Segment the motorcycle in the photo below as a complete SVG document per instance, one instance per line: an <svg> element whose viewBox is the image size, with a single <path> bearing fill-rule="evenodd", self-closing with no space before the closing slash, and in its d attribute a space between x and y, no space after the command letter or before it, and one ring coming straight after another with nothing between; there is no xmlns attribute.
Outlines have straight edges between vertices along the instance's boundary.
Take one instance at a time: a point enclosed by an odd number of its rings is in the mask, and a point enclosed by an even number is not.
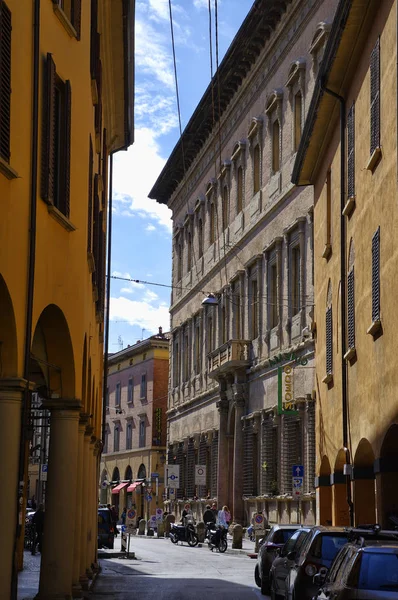
<svg viewBox="0 0 398 600"><path fill-rule="evenodd" d="M224 526L220 525L216 525L213 523L207 523L207 530L206 537L208 541L208 545L212 552L215 549L219 551L220 553L224 553L227 549L227 530Z"/></svg>
<svg viewBox="0 0 398 600"><path fill-rule="evenodd" d="M189 546L193 547L198 544L198 537L195 531L194 524L180 525L172 524L169 536L172 543L177 544L180 542L187 542Z"/></svg>

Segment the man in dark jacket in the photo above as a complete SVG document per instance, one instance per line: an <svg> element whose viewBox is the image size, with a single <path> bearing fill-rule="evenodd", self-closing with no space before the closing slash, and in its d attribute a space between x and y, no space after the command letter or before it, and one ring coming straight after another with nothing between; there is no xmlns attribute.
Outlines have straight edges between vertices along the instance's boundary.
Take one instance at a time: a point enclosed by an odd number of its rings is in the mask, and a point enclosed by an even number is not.
<svg viewBox="0 0 398 600"><path fill-rule="evenodd" d="M38 508L34 514L32 518L32 523L35 529L34 541L32 547L31 553L34 554L36 553L36 547L38 544L38 550L41 554L42 550L42 540L44 525L44 508L43 504L39 504Z"/></svg>
<svg viewBox="0 0 398 600"><path fill-rule="evenodd" d="M205 524L210 523L216 524L216 517L213 510L211 509L210 505L206 505L206 509L203 515L203 521Z"/></svg>

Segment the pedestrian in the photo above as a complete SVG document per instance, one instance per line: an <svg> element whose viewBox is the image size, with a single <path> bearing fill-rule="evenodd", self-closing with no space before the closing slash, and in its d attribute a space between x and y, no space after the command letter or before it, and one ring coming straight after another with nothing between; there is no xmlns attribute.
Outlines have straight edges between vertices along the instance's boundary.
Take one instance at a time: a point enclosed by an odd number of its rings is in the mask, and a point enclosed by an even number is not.
<svg viewBox="0 0 398 600"><path fill-rule="evenodd" d="M215 522L217 521L218 513L217 503L213 502L211 508L212 511L214 515Z"/></svg>
<svg viewBox="0 0 398 600"><path fill-rule="evenodd" d="M117 537L118 531L117 527L117 523L119 518L118 513L116 509L115 505L110 506L109 504L108 507L109 509L110 507L111 514L111 518L113 525L114 529L114 533L115 537Z"/></svg>
<svg viewBox="0 0 398 600"><path fill-rule="evenodd" d="M34 527L34 532L32 548L31 552L33 556L36 552L36 546L38 546L38 550L41 554L42 550L42 542L44 526L44 505L40 503L37 509L32 518L32 523Z"/></svg>
<svg viewBox="0 0 398 600"><path fill-rule="evenodd" d="M126 523L126 516L127 510L125 506L123 509L123 511L121 515L121 519L122 525L125 525Z"/></svg>
<svg viewBox="0 0 398 600"><path fill-rule="evenodd" d="M32 509L32 510L36 510L37 508L36 499L35 501L35 496L32 496L30 503L30 505Z"/></svg>
<svg viewBox="0 0 398 600"><path fill-rule="evenodd" d="M216 524L216 518L212 509L211 508L210 504L207 504L205 508L205 511L203 515L203 521L205 524L210 523Z"/></svg>
<svg viewBox="0 0 398 600"><path fill-rule="evenodd" d="M227 530L231 520L231 515L227 506L225 505L224 505L218 514L218 524L224 526Z"/></svg>

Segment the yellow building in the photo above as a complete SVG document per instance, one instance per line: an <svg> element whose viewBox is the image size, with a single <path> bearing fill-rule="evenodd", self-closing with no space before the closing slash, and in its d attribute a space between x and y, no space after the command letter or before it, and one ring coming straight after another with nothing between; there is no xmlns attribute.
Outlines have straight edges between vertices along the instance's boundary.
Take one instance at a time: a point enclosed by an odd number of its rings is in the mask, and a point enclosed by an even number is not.
<svg viewBox="0 0 398 600"><path fill-rule="evenodd" d="M292 180L299 185L313 184L315 193L314 224L316 363L317 423L317 517L319 523L348 524L379 523L384 526L398 525L398 375L395 340L395 326L397 318L398 258L395 235L398 229L397 180L397 4L395 0L354 0L340 2L330 34L298 153Z"/></svg>
<svg viewBox="0 0 398 600"><path fill-rule="evenodd" d="M0 572L0 596L5 599L16 598L16 570L22 567L23 528L27 489L27 451L31 437L30 392L39 392L42 408L50 411L50 440L43 541L38 599L70 598L87 585L96 565L98 464L102 445L101 436L104 294L108 156L132 143L132 108L134 0L34 0L27 2L0 0L0 192L2 215L0 226L0 452L4 485L0 497L2 560Z"/></svg>

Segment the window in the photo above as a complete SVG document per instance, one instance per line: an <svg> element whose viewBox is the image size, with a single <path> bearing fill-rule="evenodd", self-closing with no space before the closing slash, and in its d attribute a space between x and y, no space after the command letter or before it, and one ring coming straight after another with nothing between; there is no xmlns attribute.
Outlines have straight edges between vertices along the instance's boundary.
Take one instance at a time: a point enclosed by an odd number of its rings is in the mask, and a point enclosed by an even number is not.
<svg viewBox="0 0 398 600"><path fill-rule="evenodd" d="M93 220L93 166L94 168L93 159L93 146L91 137L90 135L89 146L89 170L88 193L88 211L87 234L87 253L90 254L93 248L92 238Z"/></svg>
<svg viewBox="0 0 398 600"><path fill-rule="evenodd" d="M374 48L371 54L370 63L370 154L372 155L375 150L380 147L380 39L378 39Z"/></svg>
<svg viewBox="0 0 398 600"><path fill-rule="evenodd" d="M105 400L106 409L107 408L109 408L109 385L106 389Z"/></svg>
<svg viewBox="0 0 398 600"><path fill-rule="evenodd" d="M140 396L140 399L146 399L147 393L147 384L146 373L143 373L141 376Z"/></svg>
<svg viewBox="0 0 398 600"><path fill-rule="evenodd" d="M329 306L326 311L326 374L330 376L333 372L333 331L332 310L332 306Z"/></svg>
<svg viewBox="0 0 398 600"><path fill-rule="evenodd" d="M227 342L228 340L228 322L227 309L225 303L224 303L221 308L221 316L222 342L223 344Z"/></svg>
<svg viewBox="0 0 398 600"><path fill-rule="evenodd" d="M192 266L192 241L191 232L188 232L188 241L187 239L188 247L187 264L187 268L188 272L191 270Z"/></svg>
<svg viewBox="0 0 398 600"><path fill-rule="evenodd" d="M354 266L348 274L347 283L347 298L348 320L348 349L355 348L355 315L354 292Z"/></svg>
<svg viewBox="0 0 398 600"><path fill-rule="evenodd" d="M250 315L251 335L251 339L257 339L258 335L259 335L258 330L258 285L257 278L251 280L250 285Z"/></svg>
<svg viewBox="0 0 398 600"><path fill-rule="evenodd" d="M114 452L118 452L119 451L120 443L120 424L116 424L114 430Z"/></svg>
<svg viewBox="0 0 398 600"><path fill-rule="evenodd" d="M213 321L212 317L208 317L207 322L207 352L211 352L214 348L214 332Z"/></svg>
<svg viewBox="0 0 398 600"><path fill-rule="evenodd" d="M300 143L302 131L302 95L300 91L294 96L294 150L297 151Z"/></svg>
<svg viewBox="0 0 398 600"><path fill-rule="evenodd" d="M45 90L43 106L43 125L41 179L41 196L49 204L54 206L68 218L70 211L70 146L71 124L71 89L69 81L64 82L58 77L52 55L48 53L45 70Z"/></svg>
<svg viewBox="0 0 398 600"><path fill-rule="evenodd" d="M132 449L132 424L130 420L127 424L126 433L126 449Z"/></svg>
<svg viewBox="0 0 398 600"><path fill-rule="evenodd" d="M107 429L105 432L105 437L104 444L103 453L108 453L109 443L109 432Z"/></svg>
<svg viewBox="0 0 398 600"><path fill-rule="evenodd" d="M180 361L180 348L179 344L178 337L175 337L173 344L173 386L176 387L179 385L180 381L179 369Z"/></svg>
<svg viewBox="0 0 398 600"><path fill-rule="evenodd" d="M253 155L253 194L256 194L260 189L260 147L258 143L254 148Z"/></svg>
<svg viewBox="0 0 398 600"><path fill-rule="evenodd" d="M180 281L182 277L182 247L181 243L178 243L177 246L177 280Z"/></svg>
<svg viewBox="0 0 398 600"><path fill-rule="evenodd" d="M269 304L270 326L270 330L278 325L278 304L277 281L277 266L276 261L269 266Z"/></svg>
<svg viewBox="0 0 398 600"><path fill-rule="evenodd" d="M229 223L229 204L228 191L228 187L224 185L223 189L222 204L222 219L223 229L224 231L227 227Z"/></svg>
<svg viewBox="0 0 398 600"><path fill-rule="evenodd" d="M198 226L198 249L199 257L200 259L203 255L203 224L202 219L199 219Z"/></svg>
<svg viewBox="0 0 398 600"><path fill-rule="evenodd" d="M184 341L183 365L183 380L184 382L188 381L189 377L189 331L188 327L186 327L184 333L183 341Z"/></svg>
<svg viewBox="0 0 398 600"><path fill-rule="evenodd" d="M233 335L234 339L238 339L238 340L242 338L241 315L241 304L240 287L238 283L234 283L232 290L232 296L231 301L232 299L233 318L234 328Z"/></svg>
<svg viewBox="0 0 398 600"><path fill-rule="evenodd" d="M210 227L209 236L210 244L213 244L215 240L215 206L213 202L210 205Z"/></svg>
<svg viewBox="0 0 398 600"><path fill-rule="evenodd" d="M272 127L272 170L274 174L280 170L280 128L279 121L275 120Z"/></svg>
<svg viewBox="0 0 398 600"><path fill-rule="evenodd" d="M299 313L301 308L300 295L300 276L301 264L300 249L299 245L292 247L291 254L291 298L292 314L293 316Z"/></svg>
<svg viewBox="0 0 398 600"><path fill-rule="evenodd" d="M141 416L140 418L139 427L139 446L140 448L145 447L146 443L146 425L145 416Z"/></svg>
<svg viewBox="0 0 398 600"><path fill-rule="evenodd" d="M348 199L355 197L355 116L354 103L350 109L347 116L347 195Z"/></svg>
<svg viewBox="0 0 398 600"><path fill-rule="evenodd" d="M121 386L120 382L116 384L115 391L115 406L118 407L120 406L121 402Z"/></svg>
<svg viewBox="0 0 398 600"><path fill-rule="evenodd" d="M199 374L201 371L201 362L202 342L201 321L201 317L196 317L195 324L195 328L194 351L194 362L195 360L194 370L195 374Z"/></svg>
<svg viewBox="0 0 398 600"><path fill-rule="evenodd" d="M380 321L380 228L378 228L374 235L372 239L372 322L375 323Z"/></svg>
<svg viewBox="0 0 398 600"><path fill-rule="evenodd" d="M243 207L243 168L239 166L237 173L237 214L238 214L242 211Z"/></svg>
<svg viewBox="0 0 398 600"><path fill-rule="evenodd" d="M80 39L81 15L81 0L53 0L54 5L62 10L63 13L75 30L77 35L77 39Z"/></svg>
<svg viewBox="0 0 398 600"><path fill-rule="evenodd" d="M325 185L326 207L326 221L325 244L324 249L322 255L323 258L327 260L330 258L332 251L332 196L331 173L330 168L327 173Z"/></svg>
<svg viewBox="0 0 398 600"><path fill-rule="evenodd" d="M11 98L11 12L3 0L0 0L0 157L8 163L10 159L10 120Z"/></svg>
<svg viewBox="0 0 398 600"><path fill-rule="evenodd" d="M128 381L128 387L127 402L131 404L133 403L134 397L134 382L132 376Z"/></svg>

